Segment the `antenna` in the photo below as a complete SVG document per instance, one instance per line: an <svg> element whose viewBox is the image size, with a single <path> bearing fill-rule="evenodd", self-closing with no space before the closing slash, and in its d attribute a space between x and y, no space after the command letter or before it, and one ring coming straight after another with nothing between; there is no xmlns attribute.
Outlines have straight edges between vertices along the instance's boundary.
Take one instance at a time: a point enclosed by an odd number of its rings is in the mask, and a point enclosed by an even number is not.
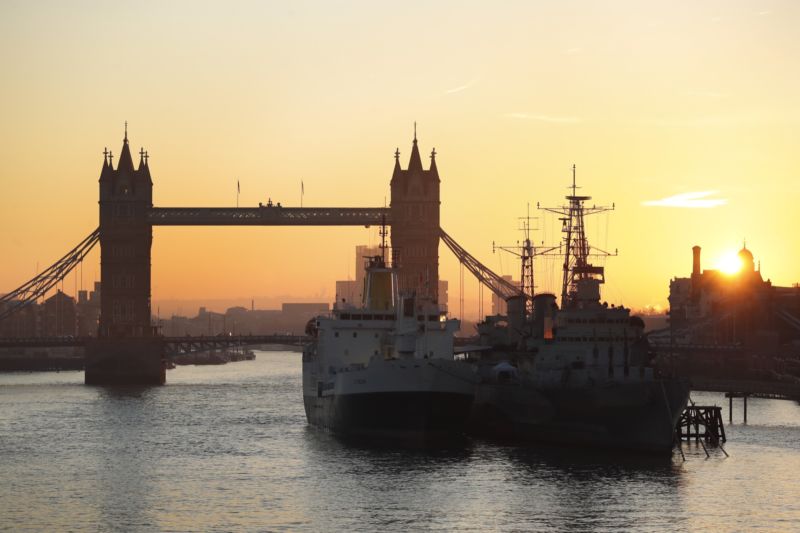
<svg viewBox="0 0 800 533"><path fill-rule="evenodd" d="M534 257L549 250L542 249L538 253L530 238L531 227L531 219L535 220L539 217L530 217L530 205L528 202L526 217L519 217L519 229L523 234L523 241L511 246L501 246L493 243L493 252L499 250L509 253L520 258L521 267L520 274L521 289L525 299L526 316L532 316L533 308L533 299L536 287L534 281Z"/></svg>
<svg viewBox="0 0 800 533"><path fill-rule="evenodd" d="M576 181L576 166L577 165L573 164L572 169L572 196L576 196L576 188L577 190Z"/></svg>

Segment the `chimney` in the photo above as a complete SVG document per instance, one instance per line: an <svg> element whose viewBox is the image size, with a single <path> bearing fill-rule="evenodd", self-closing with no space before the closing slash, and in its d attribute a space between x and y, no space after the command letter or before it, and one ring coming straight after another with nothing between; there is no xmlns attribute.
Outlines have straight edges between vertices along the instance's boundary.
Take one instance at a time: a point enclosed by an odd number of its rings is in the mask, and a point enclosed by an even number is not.
<svg viewBox="0 0 800 533"><path fill-rule="evenodd" d="M693 267L691 279L691 289L690 296L696 303L699 298L700 294L701 261L701 247L696 245L692 248L693 252Z"/></svg>

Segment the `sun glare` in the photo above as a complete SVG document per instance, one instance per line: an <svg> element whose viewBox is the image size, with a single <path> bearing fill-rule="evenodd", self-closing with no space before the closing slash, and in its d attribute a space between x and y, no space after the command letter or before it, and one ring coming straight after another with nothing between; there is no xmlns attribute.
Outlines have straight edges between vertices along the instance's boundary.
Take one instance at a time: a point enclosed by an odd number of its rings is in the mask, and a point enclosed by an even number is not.
<svg viewBox="0 0 800 533"><path fill-rule="evenodd" d="M722 272L728 275L732 275L738 273L742 267L742 261L736 252L731 252L721 257L721 258L718 262L718 269Z"/></svg>

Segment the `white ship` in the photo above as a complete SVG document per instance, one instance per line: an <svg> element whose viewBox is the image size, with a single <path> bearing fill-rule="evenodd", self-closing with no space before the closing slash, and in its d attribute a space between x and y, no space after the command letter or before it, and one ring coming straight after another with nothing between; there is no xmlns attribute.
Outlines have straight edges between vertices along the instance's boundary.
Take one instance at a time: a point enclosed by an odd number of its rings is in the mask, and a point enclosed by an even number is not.
<svg viewBox="0 0 800 533"><path fill-rule="evenodd" d="M454 358L453 339L460 322L447 316L435 303L416 298L414 294L399 294L396 269L387 267L382 256L368 257L362 307L337 303L330 316L320 316L310 322L307 332L315 338L303 351L303 389L305 410L309 424L349 437L425 444L442 439L457 437L464 433L474 396L476 376L474 367Z"/></svg>

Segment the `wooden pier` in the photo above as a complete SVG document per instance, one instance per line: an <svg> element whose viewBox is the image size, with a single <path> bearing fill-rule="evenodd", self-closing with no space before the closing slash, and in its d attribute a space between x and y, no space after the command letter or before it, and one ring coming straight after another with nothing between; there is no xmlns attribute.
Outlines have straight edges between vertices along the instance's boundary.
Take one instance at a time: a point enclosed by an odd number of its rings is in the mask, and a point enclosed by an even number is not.
<svg viewBox="0 0 800 533"><path fill-rule="evenodd" d="M720 406L706 406L688 405L682 414L676 428L676 438L680 441L692 441L690 440L701 441L716 446L726 442L726 438Z"/></svg>

